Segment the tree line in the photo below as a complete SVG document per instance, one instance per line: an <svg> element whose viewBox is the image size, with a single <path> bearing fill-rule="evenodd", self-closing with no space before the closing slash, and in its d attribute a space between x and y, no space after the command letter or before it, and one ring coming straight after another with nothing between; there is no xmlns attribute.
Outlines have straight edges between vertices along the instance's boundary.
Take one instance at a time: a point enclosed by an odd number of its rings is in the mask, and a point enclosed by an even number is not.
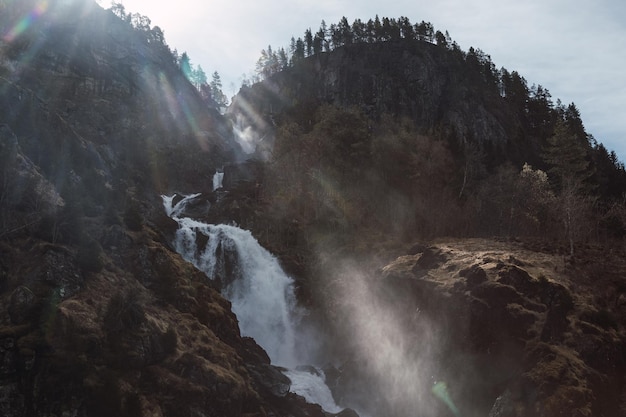
<svg viewBox="0 0 626 417"><path fill-rule="evenodd" d="M194 87L197 89L205 103L212 108L219 109L228 105L228 100L222 89L222 85L221 78L218 72L214 71L209 82L207 75L201 65L194 66L187 52L179 53L177 49L171 50L169 46L166 44L163 30L158 26L151 26L151 20L146 16L136 13L127 12L125 6L121 3L113 2L109 10L121 20L129 25L149 44L158 48L169 57L169 60L175 64Z"/></svg>
<svg viewBox="0 0 626 417"><path fill-rule="evenodd" d="M467 52L463 51L457 42L453 40L447 30L443 32L435 29L433 23L422 21L413 25L408 17L390 18L377 16L365 22L357 18L351 25L345 16L336 24L328 25L323 19L316 33L311 28L305 29L304 36L296 38L292 37L288 48L273 48L270 44L266 49L262 49L256 64L256 78L252 81L261 81L276 73L291 67L300 60L324 52L329 52L347 45L363 43L374 43L405 40L428 42L445 49L465 62L475 82L486 84L492 90L501 96L520 103L527 99L529 94L536 96L540 100L549 96L549 92L541 86L528 87L527 82L517 71L510 72L504 67L497 69L490 56L479 48L470 47Z"/></svg>
<svg viewBox="0 0 626 417"><path fill-rule="evenodd" d="M448 32L435 31L434 27L431 23L423 21L412 25L408 17L392 18L385 17L381 19L377 14L376 17L365 22L357 18L351 25L345 16L336 24L327 25L323 19L318 30L314 33L310 27L305 32L303 37L292 38L288 50L282 47L277 49L269 46L261 51L261 56L257 62L256 71L258 76L262 79L291 66L296 62L307 57L324 52L329 52L345 45L360 43L372 43L408 39L428 42L440 45L453 45Z"/></svg>

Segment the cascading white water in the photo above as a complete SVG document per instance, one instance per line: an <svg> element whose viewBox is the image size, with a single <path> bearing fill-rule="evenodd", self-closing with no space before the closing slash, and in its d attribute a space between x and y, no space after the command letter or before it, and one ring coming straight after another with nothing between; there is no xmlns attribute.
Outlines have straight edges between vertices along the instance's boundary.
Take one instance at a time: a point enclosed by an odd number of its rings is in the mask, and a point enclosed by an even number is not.
<svg viewBox="0 0 626 417"><path fill-rule="evenodd" d="M213 177L213 191L215 191L223 187L223 182L224 172L222 172L216 171Z"/></svg>
<svg viewBox="0 0 626 417"><path fill-rule="evenodd" d="M333 398L330 390L326 384L324 372L315 368L310 370L299 369L285 371L285 375L292 381L291 390L302 396L310 403L320 404L324 410L333 413L339 413L343 409L337 406Z"/></svg>
<svg viewBox="0 0 626 417"><path fill-rule="evenodd" d="M199 194L185 197L172 208L173 197L163 196L165 211L180 224L174 244L177 252L203 272L211 279L219 278L224 284L223 295L232 302L233 312L237 315L242 334L252 337L266 350L273 363L288 367L297 365L299 361L296 352L295 328L299 319L292 279L284 273L275 257L258 244L250 232L234 226L206 224L186 217L179 217L187 203ZM198 247L197 242L198 233L208 238L204 247Z"/></svg>
<svg viewBox="0 0 626 417"><path fill-rule="evenodd" d="M242 334L254 338L267 352L273 364L293 369L285 373L292 381L292 391L304 397L310 402L319 404L327 411L336 413L342 410L335 403L321 371L312 372L294 369L296 365L307 362L298 346L298 326L302 318L302 313L296 303L293 279L283 271L277 259L259 244L250 232L231 225L211 225L181 216L188 202L200 194L185 197L174 206L172 196L162 196L166 213L180 224L174 244L177 252L212 279L220 280L223 287L223 295L232 302L232 311L237 315ZM198 246L198 233L209 239L202 239L204 246Z"/></svg>
<svg viewBox="0 0 626 417"><path fill-rule="evenodd" d="M259 142L259 138L257 133L252 126L246 123L244 119L241 115L237 115L233 127L233 133L234 138L241 147L246 154L250 154L254 152L256 148L257 143Z"/></svg>
<svg viewBox="0 0 626 417"><path fill-rule="evenodd" d="M182 256L204 272L211 279L221 278L225 284L223 295L232 302L232 311L237 315L242 334L252 337L266 350L273 363L288 367L299 364L295 347L295 328L298 318L293 289L293 280L284 273L277 261L271 254L259 245L250 232L233 226L204 224L187 218L179 219L179 228L175 245L176 249ZM207 236L208 240L204 248L197 247L196 238L197 233Z"/></svg>
<svg viewBox="0 0 626 417"><path fill-rule="evenodd" d="M175 195L169 196L162 196L163 201L166 213L169 217L176 218L180 218L180 217L188 203L193 199L202 194L200 193L196 193L185 197L173 206L173 202Z"/></svg>

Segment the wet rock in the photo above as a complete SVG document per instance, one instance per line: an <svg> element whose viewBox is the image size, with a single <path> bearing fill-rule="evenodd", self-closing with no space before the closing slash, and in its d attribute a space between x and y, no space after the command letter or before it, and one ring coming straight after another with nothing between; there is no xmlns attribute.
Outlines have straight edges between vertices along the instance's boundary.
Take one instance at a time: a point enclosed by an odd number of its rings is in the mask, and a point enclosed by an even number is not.
<svg viewBox="0 0 626 417"><path fill-rule="evenodd" d="M541 341L559 342L561 340L564 333L569 328L569 322L567 318L567 311L556 308L548 310L546 320L541 333Z"/></svg>
<svg viewBox="0 0 626 417"><path fill-rule="evenodd" d="M242 337L242 344L243 348L240 353L244 361L248 363L260 363L264 364L269 365L271 361L268 355L264 349L259 346L253 338L249 337Z"/></svg>
<svg viewBox="0 0 626 417"><path fill-rule="evenodd" d="M258 387L262 392L266 392L278 397L283 397L287 395L291 386L291 382L289 378L282 373L277 367L267 364L247 365L248 371Z"/></svg>
<svg viewBox="0 0 626 417"><path fill-rule="evenodd" d="M523 304L524 300L518 291L514 287L491 281L486 281L472 289L472 295L482 300L483 300L493 308L502 308L510 303Z"/></svg>
<svg viewBox="0 0 626 417"><path fill-rule="evenodd" d="M557 342L561 340L564 333L569 327L569 323L568 314L574 309L574 302L571 294L567 288L560 284L541 279L541 300L546 306L548 310L544 326L541 333L541 341L552 341Z"/></svg>
<svg viewBox="0 0 626 417"><path fill-rule="evenodd" d="M190 201L185 207L180 214L183 217L187 217L197 219L203 218L207 216L211 207L211 204L208 200L200 198L196 198Z"/></svg>
<svg viewBox="0 0 626 417"><path fill-rule="evenodd" d="M493 405L489 413L488 417L518 417L519 415L516 410L520 405L513 399L513 395L510 390L507 389L502 395L498 396Z"/></svg>
<svg viewBox="0 0 626 417"><path fill-rule="evenodd" d="M407 255L416 255L420 253L422 253L429 248L425 245L420 243L416 243L407 251Z"/></svg>
<svg viewBox="0 0 626 417"><path fill-rule="evenodd" d="M339 414L334 414L335 417L359 417L358 413L352 409L348 408L347 408L338 413Z"/></svg>
<svg viewBox="0 0 626 417"><path fill-rule="evenodd" d="M536 322L538 317L537 314L530 311L518 304L508 304L505 309L506 318L502 318L505 320L505 326L508 331L507 333L522 340L526 339L529 335L529 331L532 325Z"/></svg>

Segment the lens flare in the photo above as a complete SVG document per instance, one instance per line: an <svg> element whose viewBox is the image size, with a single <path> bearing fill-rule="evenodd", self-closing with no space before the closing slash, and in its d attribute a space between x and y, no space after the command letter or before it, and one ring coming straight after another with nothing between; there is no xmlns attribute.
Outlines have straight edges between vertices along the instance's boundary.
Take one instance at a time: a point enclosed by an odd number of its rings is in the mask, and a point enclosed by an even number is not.
<svg viewBox="0 0 626 417"><path fill-rule="evenodd" d="M44 14L48 7L48 0L44 0L39 2L38 2L34 9L21 19L2 37L5 42L12 42L20 35L25 31L37 20Z"/></svg>
<svg viewBox="0 0 626 417"><path fill-rule="evenodd" d="M437 382L432 389L433 394L448 406L448 407L456 417L461 417L458 409L452 400L445 382Z"/></svg>
<svg viewBox="0 0 626 417"><path fill-rule="evenodd" d="M170 82L167 76L161 71L158 76L159 95L164 97L170 114L176 124L176 128L180 131L185 131L190 130L195 133L197 133L201 130L198 124L193 112L181 94L177 93L176 89ZM166 119L162 118L161 122L166 124Z"/></svg>

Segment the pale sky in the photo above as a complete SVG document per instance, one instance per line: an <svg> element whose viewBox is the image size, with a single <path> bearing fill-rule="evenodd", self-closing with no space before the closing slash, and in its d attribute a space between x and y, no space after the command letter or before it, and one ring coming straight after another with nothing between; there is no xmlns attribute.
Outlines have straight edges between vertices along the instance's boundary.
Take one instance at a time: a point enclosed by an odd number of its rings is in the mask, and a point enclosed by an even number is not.
<svg viewBox="0 0 626 417"><path fill-rule="evenodd" d="M225 93L230 97L239 89L243 74L252 74L261 50L270 45L274 48L289 47L290 38L302 36L307 28L318 29L323 18L329 26L346 16L351 24L357 17L365 21L378 14L380 18L407 16L413 24L423 20L432 23L436 30L447 31L465 52L472 46L490 55L497 68L504 67L511 71L515 70L525 77L529 85L540 84L549 90L555 103L559 97L564 104L575 103L579 109L587 131L610 150L615 150L621 161L626 162L626 17L626 0L393 0L378 1L316 0L181 0L170 1L141 0L120 0L127 12L138 13L150 17L153 26L160 26L170 47L188 53L194 66L200 65L208 75L217 70L222 78ZM111 0L99 0L102 6L108 9Z"/></svg>

